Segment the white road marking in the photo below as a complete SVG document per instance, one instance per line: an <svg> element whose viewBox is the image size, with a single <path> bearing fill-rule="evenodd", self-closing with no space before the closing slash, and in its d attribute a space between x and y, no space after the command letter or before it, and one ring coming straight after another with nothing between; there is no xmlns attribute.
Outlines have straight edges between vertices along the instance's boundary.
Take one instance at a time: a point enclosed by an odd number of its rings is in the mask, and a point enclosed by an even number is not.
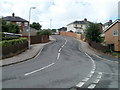
<svg viewBox="0 0 120 90"><path fill-rule="evenodd" d="M77 87L81 87L86 83L84 82L80 82L75 86Z"/></svg>
<svg viewBox="0 0 120 90"><path fill-rule="evenodd" d="M94 73L96 68L96 66L94 60L91 58L93 57L91 57L86 53L85 53L90 59L91 60L93 64L93 68L90 73L90 75L89 73L87 78L86 76L86 78L82 80L83 81L79 83L75 86L78 87L82 87L90 78L90 76L91 78ZM91 88L95 86L93 85L91 86L89 87Z"/></svg>
<svg viewBox="0 0 120 90"><path fill-rule="evenodd" d="M65 45L61 46L64 47L64 46Z"/></svg>
<svg viewBox="0 0 120 90"><path fill-rule="evenodd" d="M101 73L107 74L118 75L120 74L116 73L111 73L103 72ZM100 71L94 71L98 73Z"/></svg>
<svg viewBox="0 0 120 90"><path fill-rule="evenodd" d="M43 48L42 46L42 48L39 52L34 58L38 57L41 52L42 52Z"/></svg>
<svg viewBox="0 0 120 90"><path fill-rule="evenodd" d="M85 53L90 59L92 62L94 67L96 68L96 67L94 60L91 58L93 57L91 57L86 53Z"/></svg>
<svg viewBox="0 0 120 90"><path fill-rule="evenodd" d="M100 74L96 77L100 79L101 79L102 75L103 74Z"/></svg>
<svg viewBox="0 0 120 90"><path fill-rule="evenodd" d="M82 82L86 82L91 78L86 78L82 80Z"/></svg>
<svg viewBox="0 0 120 90"><path fill-rule="evenodd" d="M96 86L96 84L92 84L87 88L92 89Z"/></svg>
<svg viewBox="0 0 120 90"><path fill-rule="evenodd" d="M95 72L93 71L89 72L93 74Z"/></svg>
<svg viewBox="0 0 120 90"><path fill-rule="evenodd" d="M28 73L24 74L25 76L30 75L37 72L50 67L51 66L55 64L56 63L52 63L44 67L33 71Z"/></svg>
<svg viewBox="0 0 120 90"><path fill-rule="evenodd" d="M59 59L60 55L60 53L58 53L57 57L57 61Z"/></svg>
<svg viewBox="0 0 120 90"><path fill-rule="evenodd" d="M92 77L93 73L90 73L88 76L89 78Z"/></svg>
<svg viewBox="0 0 120 90"><path fill-rule="evenodd" d="M101 79L97 79L92 83L96 84L95 83L97 84L100 80Z"/></svg>
<svg viewBox="0 0 120 90"><path fill-rule="evenodd" d="M61 52L61 48L60 47L59 52Z"/></svg>

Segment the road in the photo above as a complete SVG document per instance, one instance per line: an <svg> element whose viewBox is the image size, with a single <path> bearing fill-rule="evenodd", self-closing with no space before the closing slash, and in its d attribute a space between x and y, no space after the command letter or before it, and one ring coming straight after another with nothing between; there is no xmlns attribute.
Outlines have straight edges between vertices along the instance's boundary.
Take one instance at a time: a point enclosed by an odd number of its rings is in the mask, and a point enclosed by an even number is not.
<svg viewBox="0 0 120 90"><path fill-rule="evenodd" d="M80 46L80 42L77 40L73 38L67 37L63 37L58 35L54 35L56 36L52 36L56 39L56 42L49 44L44 47L39 55L33 59L28 61L13 65L4 67L2 67L2 84L3 88L67 88L71 89L82 88L118 88L118 63L110 60L104 60L94 55L91 55L86 52L83 52L82 48Z"/></svg>

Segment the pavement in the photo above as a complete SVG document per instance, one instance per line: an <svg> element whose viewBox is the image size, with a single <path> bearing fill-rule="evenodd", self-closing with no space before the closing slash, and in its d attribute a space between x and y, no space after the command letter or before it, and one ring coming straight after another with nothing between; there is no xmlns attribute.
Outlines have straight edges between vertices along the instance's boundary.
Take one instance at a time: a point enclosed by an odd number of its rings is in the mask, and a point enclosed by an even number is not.
<svg viewBox="0 0 120 90"><path fill-rule="evenodd" d="M89 55L94 56L101 59L107 60L114 61L118 63L118 57L113 56L109 54L106 54L91 47L87 42L83 42L82 40L77 39L80 43L80 48L79 46L80 50L82 50L84 52L88 53Z"/></svg>
<svg viewBox="0 0 120 90"><path fill-rule="evenodd" d="M50 36L50 41L48 43L44 43L36 44L31 45L30 49L28 49L20 54L17 55L12 57L0 60L0 66L6 66L18 63L26 61L31 59L35 57L40 53L44 46L53 42L56 41L55 39Z"/></svg>

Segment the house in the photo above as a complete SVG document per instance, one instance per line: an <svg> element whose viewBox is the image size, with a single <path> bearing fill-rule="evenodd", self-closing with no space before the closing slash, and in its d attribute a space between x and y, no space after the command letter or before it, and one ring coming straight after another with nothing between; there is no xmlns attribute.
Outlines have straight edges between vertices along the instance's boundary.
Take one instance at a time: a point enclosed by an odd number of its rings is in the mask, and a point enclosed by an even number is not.
<svg viewBox="0 0 120 90"><path fill-rule="evenodd" d="M105 40L106 44L110 47L109 48L115 51L120 51L120 19L118 19L116 20L104 30L105 36Z"/></svg>
<svg viewBox="0 0 120 90"><path fill-rule="evenodd" d="M81 38L85 38L85 31L87 27L90 22L86 20L88 19L85 18L84 20L80 21L75 21L67 25L67 31L72 31L76 33L83 35L82 36Z"/></svg>
<svg viewBox="0 0 120 90"><path fill-rule="evenodd" d="M103 30L109 26L113 23L112 20L109 20L109 21L103 24Z"/></svg>
<svg viewBox="0 0 120 90"><path fill-rule="evenodd" d="M26 20L20 17L14 15L16 14L12 13L12 16L8 16L4 17L4 19L6 22L7 23L13 22L11 23L16 24L20 27L20 32L18 32L24 36L28 36L29 25L29 21ZM38 31L39 30L36 30L32 28L31 29L31 33L30 34L31 36L35 36Z"/></svg>
<svg viewBox="0 0 120 90"><path fill-rule="evenodd" d="M13 22L11 23L17 24L20 28L22 31L25 26L28 27L29 25L29 21L26 20L20 17L14 15L16 14L12 13L12 16L8 16L4 17L4 20L8 23Z"/></svg>
<svg viewBox="0 0 120 90"><path fill-rule="evenodd" d="M67 28L65 27L61 27L63 28L59 28L58 31L67 31Z"/></svg>
<svg viewBox="0 0 120 90"><path fill-rule="evenodd" d="M67 25L67 31L72 31L76 33L83 33L89 23L89 20L88 22L86 18L82 21L77 21L77 20Z"/></svg>

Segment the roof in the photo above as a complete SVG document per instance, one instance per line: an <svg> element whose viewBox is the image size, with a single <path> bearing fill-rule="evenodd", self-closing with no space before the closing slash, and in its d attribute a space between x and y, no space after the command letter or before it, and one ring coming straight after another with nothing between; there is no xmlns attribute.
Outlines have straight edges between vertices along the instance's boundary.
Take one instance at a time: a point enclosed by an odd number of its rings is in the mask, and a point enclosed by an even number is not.
<svg viewBox="0 0 120 90"><path fill-rule="evenodd" d="M22 18L16 16L12 17L14 16L6 16L8 17L4 17L5 22L6 21L10 21L21 22L28 22L28 21Z"/></svg>
<svg viewBox="0 0 120 90"><path fill-rule="evenodd" d="M104 26L109 26L113 23L109 22L106 22L105 24L104 22Z"/></svg>
<svg viewBox="0 0 120 90"><path fill-rule="evenodd" d="M118 22L120 22L120 19L118 19L114 21L111 25L106 28L105 28L103 32L106 32L107 31Z"/></svg>
<svg viewBox="0 0 120 90"><path fill-rule="evenodd" d="M68 25L73 24L87 24L91 22L87 21L77 21L77 20L73 22L68 24Z"/></svg>

